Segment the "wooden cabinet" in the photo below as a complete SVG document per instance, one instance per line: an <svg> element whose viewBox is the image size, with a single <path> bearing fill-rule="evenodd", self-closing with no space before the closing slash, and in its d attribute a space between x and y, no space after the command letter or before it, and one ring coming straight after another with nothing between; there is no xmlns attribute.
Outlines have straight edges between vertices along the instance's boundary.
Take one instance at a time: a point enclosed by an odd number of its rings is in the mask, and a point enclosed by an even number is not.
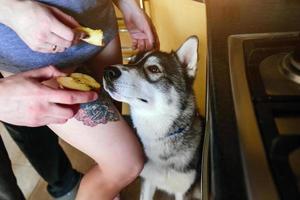
<svg viewBox="0 0 300 200"><path fill-rule="evenodd" d="M203 116L205 115L205 105L206 83L206 62L207 48L206 13L205 4L201 3L197 1L189 0L144 0L146 10L149 14L156 28L160 41L161 46L161 50L168 51L172 50L176 50L186 38L192 35L197 35L200 41L199 52L199 59L197 76L195 81L194 88L196 93L197 101L200 111Z"/></svg>

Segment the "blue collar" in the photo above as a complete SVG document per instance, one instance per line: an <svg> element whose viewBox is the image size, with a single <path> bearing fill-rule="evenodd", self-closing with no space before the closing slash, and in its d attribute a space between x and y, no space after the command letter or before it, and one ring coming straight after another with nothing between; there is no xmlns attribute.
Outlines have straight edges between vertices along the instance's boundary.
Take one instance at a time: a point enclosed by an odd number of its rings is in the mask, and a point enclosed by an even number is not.
<svg viewBox="0 0 300 200"><path fill-rule="evenodd" d="M184 126L186 127L180 127L178 128L174 131L166 135L166 137L176 137L182 134L184 131L188 126Z"/></svg>
<svg viewBox="0 0 300 200"><path fill-rule="evenodd" d="M183 134L185 130L186 129L191 127L189 126L193 125L189 123L187 125L186 123L184 127L179 127L172 132L168 133L164 138L170 138L168 137L174 138ZM199 115L198 112L195 112L196 117Z"/></svg>

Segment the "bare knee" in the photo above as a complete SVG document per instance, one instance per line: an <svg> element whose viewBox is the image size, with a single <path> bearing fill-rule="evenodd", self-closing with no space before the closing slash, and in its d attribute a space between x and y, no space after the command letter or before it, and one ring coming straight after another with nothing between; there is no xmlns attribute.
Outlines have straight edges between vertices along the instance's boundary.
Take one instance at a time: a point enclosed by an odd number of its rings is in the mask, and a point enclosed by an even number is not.
<svg viewBox="0 0 300 200"><path fill-rule="evenodd" d="M125 179L123 180L127 181L127 185L128 184L135 180L140 174L144 167L144 163L145 163L144 157L138 160L129 167L128 167L126 171L121 173L121 175L126 177L124 177Z"/></svg>
<svg viewBox="0 0 300 200"><path fill-rule="evenodd" d="M108 189L111 190L116 190L117 193L125 187L132 182L138 177L144 166L144 157L139 157L138 159L134 159L134 161L132 162L126 162L125 160L125 163L120 162L110 166L106 165L97 165L90 169L90 170L83 178L81 182L81 185L90 185L90 182L93 182L93 187L96 188L101 188L104 190Z"/></svg>
<svg viewBox="0 0 300 200"><path fill-rule="evenodd" d="M106 170L108 174L111 174L110 180L115 184L122 186L120 187L124 187L126 186L135 180L139 175L143 169L144 165L144 156L140 156L134 159L128 159L131 161L123 160L118 161L120 162L115 163L115 166L111 166L110 169L108 169L102 168L104 174Z"/></svg>

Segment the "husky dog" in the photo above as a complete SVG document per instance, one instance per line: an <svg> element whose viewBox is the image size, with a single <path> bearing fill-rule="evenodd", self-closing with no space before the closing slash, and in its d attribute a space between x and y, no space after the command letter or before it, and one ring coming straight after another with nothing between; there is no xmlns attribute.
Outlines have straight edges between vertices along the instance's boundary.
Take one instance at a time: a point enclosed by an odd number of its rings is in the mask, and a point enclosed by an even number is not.
<svg viewBox="0 0 300 200"><path fill-rule="evenodd" d="M128 103L130 107L133 124L142 143L147 157L147 161L141 174L143 180L140 198L142 200L149 200L153 199L156 188L160 189L175 195L176 200L181 200L195 198L196 193L200 195L199 183L203 129L203 121L197 113L192 85L196 73L198 54L198 39L195 35L186 40L176 52L167 53L159 51L155 51L139 54L127 65L114 65L106 68L104 74L104 88L115 100Z"/></svg>

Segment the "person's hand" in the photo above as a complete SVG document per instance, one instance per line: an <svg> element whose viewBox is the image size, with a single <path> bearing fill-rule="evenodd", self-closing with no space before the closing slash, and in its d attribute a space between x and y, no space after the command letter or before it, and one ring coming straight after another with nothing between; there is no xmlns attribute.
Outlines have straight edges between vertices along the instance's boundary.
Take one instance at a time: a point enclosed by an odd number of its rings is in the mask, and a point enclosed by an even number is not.
<svg viewBox="0 0 300 200"><path fill-rule="evenodd" d="M35 1L19 1L14 3L12 16L9 16L6 25L13 29L22 40L34 51L46 53L50 53L63 52L65 49L70 47L75 38L75 34L71 29L79 26L75 19L56 8L39 3Z"/></svg>
<svg viewBox="0 0 300 200"><path fill-rule="evenodd" d="M30 126L32 127L46 125L56 123L64 123L75 115L79 106L75 104L90 102L97 99L97 94L94 92L85 92L66 90L52 88L45 85L42 82L58 76L66 75L55 68L51 66L44 68L28 71L0 79L0 120L9 123L16 125Z"/></svg>
<svg viewBox="0 0 300 200"><path fill-rule="evenodd" d="M132 40L132 45L133 49L137 49L140 51L145 51L153 49L158 49L159 47L159 40L156 33L155 29L150 19L149 18L140 7L139 8L135 1L125 1L121 0L117 3L122 12L126 26L131 36Z"/></svg>

